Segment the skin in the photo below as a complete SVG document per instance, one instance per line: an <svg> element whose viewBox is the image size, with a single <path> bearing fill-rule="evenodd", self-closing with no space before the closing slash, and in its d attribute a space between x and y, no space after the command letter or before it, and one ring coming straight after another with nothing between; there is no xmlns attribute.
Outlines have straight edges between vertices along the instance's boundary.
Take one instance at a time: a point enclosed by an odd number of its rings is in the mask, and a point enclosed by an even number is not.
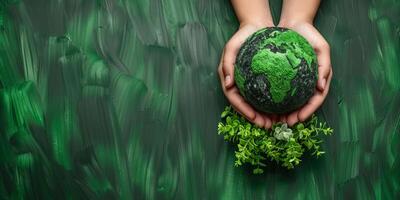
<svg viewBox="0 0 400 200"><path fill-rule="evenodd" d="M283 0L282 12L278 26L281 27L285 27L294 30L304 37L311 45L314 49L317 55L318 63L318 70L319 78L317 83L317 87L314 94L304 106L297 110L286 115L280 116L280 121L288 123L289 127L300 121L301 122L307 120L323 103L328 93L333 73L330 58L330 48L328 43L314 26L313 21L320 3L320 0Z"/></svg>
<svg viewBox="0 0 400 200"><path fill-rule="evenodd" d="M256 110L243 99L234 83L234 65L237 53L246 38L256 31L264 27L269 27L274 26L269 6L269 2L264 0L251 0L251 4L248 0L233 0L231 1L240 24L238 31L232 37L227 43L223 51L218 69L218 71L223 91L228 100L234 109L250 121L256 125L267 129L271 128L272 124L278 121L286 122L290 127L298 122L307 120L322 104L329 90L330 83L333 74L330 59L330 53L329 46L327 42L313 25L313 20L319 6L320 0L284 0L283 3L281 18L278 26L289 28L297 32L307 39L314 49L317 55L319 68L318 69L319 77L317 86L315 93L303 107L291 113L281 116L265 114Z"/></svg>
<svg viewBox="0 0 400 200"><path fill-rule="evenodd" d="M240 23L239 29L226 44L222 54L220 63L218 69L220 79L223 91L228 100L236 111L245 117L251 122L260 127L270 128L273 122L277 120L279 116L272 116L256 111L252 106L248 104L240 94L238 89L234 83L234 65L236 58L236 56L241 46L247 37L258 30L264 27L270 27L274 26L269 6L269 2L264 0L251 0L251 4L248 0L233 0L231 1L237 17Z"/></svg>

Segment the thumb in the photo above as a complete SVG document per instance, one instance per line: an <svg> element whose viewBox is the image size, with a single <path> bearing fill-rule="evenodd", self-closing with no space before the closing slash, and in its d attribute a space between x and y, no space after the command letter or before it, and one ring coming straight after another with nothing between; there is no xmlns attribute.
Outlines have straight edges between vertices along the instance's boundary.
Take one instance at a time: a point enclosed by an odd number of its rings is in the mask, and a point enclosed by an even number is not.
<svg viewBox="0 0 400 200"><path fill-rule="evenodd" d="M318 80L317 87L320 91L324 91L324 90L326 87L327 80L330 72L330 67L321 66L320 68L319 66L319 73L318 77L319 76Z"/></svg>
<svg viewBox="0 0 400 200"><path fill-rule="evenodd" d="M235 46L234 43L228 43L225 48L225 51L222 66L224 77L224 83L226 88L231 88L234 84L234 65L236 60L236 56L238 52L237 48L233 47Z"/></svg>
<svg viewBox="0 0 400 200"><path fill-rule="evenodd" d="M321 91L322 91L326 88L327 80L329 76L331 69L330 51L329 46L327 42L321 42L321 44L317 46L316 50L318 63L318 81L317 88Z"/></svg>

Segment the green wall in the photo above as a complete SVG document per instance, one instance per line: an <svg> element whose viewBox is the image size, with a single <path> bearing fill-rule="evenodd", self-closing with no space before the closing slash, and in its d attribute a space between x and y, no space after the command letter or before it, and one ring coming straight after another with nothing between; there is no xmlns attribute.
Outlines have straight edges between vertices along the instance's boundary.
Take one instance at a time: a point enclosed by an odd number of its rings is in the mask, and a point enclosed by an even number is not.
<svg viewBox="0 0 400 200"><path fill-rule="evenodd" d="M326 155L318 159L306 158L299 168L289 171L270 164L263 175L252 175L249 167L234 168L234 147L224 141L216 132L220 113L228 103L222 93L216 70L222 48L238 25L229 0L1 0L0 8L0 199L311 199L400 199L400 193L400 0L323 0L315 24L331 45L331 55L334 74L329 95L318 113L335 131L333 136L327 137L324 144ZM280 1L271 0L274 18L279 19Z"/></svg>

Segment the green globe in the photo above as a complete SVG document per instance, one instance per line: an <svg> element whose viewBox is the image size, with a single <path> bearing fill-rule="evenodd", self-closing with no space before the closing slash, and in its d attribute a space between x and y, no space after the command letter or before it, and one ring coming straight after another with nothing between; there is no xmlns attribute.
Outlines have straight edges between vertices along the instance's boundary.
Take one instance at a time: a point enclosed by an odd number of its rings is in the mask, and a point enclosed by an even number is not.
<svg viewBox="0 0 400 200"><path fill-rule="evenodd" d="M315 88L318 77L318 68L316 55L311 45L299 34L289 29L277 27L268 27L260 30L248 37L239 50L236 60L234 74L235 83L244 99L248 102L255 108L260 111L267 113L282 114L291 112L303 106L314 93Z"/></svg>

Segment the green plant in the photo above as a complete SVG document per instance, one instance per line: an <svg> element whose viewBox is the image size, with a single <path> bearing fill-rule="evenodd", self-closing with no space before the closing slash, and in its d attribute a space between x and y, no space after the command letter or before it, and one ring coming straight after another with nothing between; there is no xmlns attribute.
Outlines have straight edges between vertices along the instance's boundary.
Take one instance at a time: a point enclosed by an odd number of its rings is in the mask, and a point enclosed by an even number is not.
<svg viewBox="0 0 400 200"><path fill-rule="evenodd" d="M254 175L263 173L262 167L266 166L265 160L275 161L282 166L288 169L292 169L301 162L301 158L305 151L310 151L312 155L318 157L326 152L320 150L320 145L323 141L319 137L320 134L329 135L333 134L333 129L326 126L326 123L319 122L317 116L313 115L309 121L295 124L292 128L288 128L286 123L277 123L273 125L271 129L267 130L256 126L248 121L229 106L227 106L221 115L222 120L218 125L218 134L224 136L224 140L228 141L237 145L235 166L240 166L246 163L250 164L255 167L253 171Z"/></svg>

